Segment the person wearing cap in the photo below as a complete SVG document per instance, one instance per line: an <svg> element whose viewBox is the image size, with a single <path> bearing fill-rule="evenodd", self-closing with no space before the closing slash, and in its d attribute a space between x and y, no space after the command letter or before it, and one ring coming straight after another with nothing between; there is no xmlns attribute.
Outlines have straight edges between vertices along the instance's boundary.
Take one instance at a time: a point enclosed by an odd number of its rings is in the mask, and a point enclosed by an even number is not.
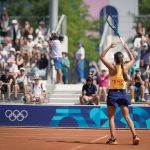
<svg viewBox="0 0 150 150"><path fill-rule="evenodd" d="M13 42L13 46L15 46L15 41L16 39L20 39L21 37L21 33L19 24L17 20L12 20L12 26L10 28L10 35Z"/></svg>
<svg viewBox="0 0 150 150"><path fill-rule="evenodd" d="M79 98L80 100L80 104L83 105L95 105L93 104L99 105L99 96L97 94L97 88L95 84L93 84L93 78L88 76L86 80L86 85L85 83L82 87L82 93Z"/></svg>
<svg viewBox="0 0 150 150"><path fill-rule="evenodd" d="M136 73L134 78L133 79L132 85L130 86L131 94L131 102L139 101L140 100L139 98L141 95L141 101L145 102L147 100L144 99L145 91L145 81L144 83L145 79L145 78L141 73L140 69L136 69ZM136 99L135 97L136 94Z"/></svg>
<svg viewBox="0 0 150 150"><path fill-rule="evenodd" d="M9 58L7 59L15 59L15 55L16 51L15 48L11 47L9 51L9 53L7 57Z"/></svg>
<svg viewBox="0 0 150 150"><path fill-rule="evenodd" d="M12 92L14 78L13 77L10 73L10 72L9 68L5 68L5 71L3 75L2 73L2 76L0 78L0 93L3 100L5 99L4 94L7 93L7 100L10 100L11 90Z"/></svg>
<svg viewBox="0 0 150 150"><path fill-rule="evenodd" d="M37 38L40 34L41 35L45 36L47 32L47 28L45 26L45 22L44 21L40 21L39 24L39 26L35 31Z"/></svg>
<svg viewBox="0 0 150 150"><path fill-rule="evenodd" d="M30 89L29 90L26 99L27 97L27 99L26 103L30 103L34 102L43 103L45 99L47 94L45 85L40 81L40 77L39 74L35 74L33 78L34 82L30 85Z"/></svg>
<svg viewBox="0 0 150 150"><path fill-rule="evenodd" d="M18 73L18 66L16 64L14 59L10 58L7 60L7 67L8 67L11 74L11 76L12 74L15 79Z"/></svg>
<svg viewBox="0 0 150 150"><path fill-rule="evenodd" d="M29 79L27 75L26 76L25 68L21 67L23 68L20 68L20 72L16 78L14 88L14 99L17 100L18 100L17 96L18 98L18 91L23 90L24 96L25 98L27 94L27 89L28 91L27 87L29 83Z"/></svg>
<svg viewBox="0 0 150 150"><path fill-rule="evenodd" d="M85 54L85 50L83 44L83 42L82 41L78 41L77 45L78 43L78 48L76 52L75 53L76 67L76 71L77 81L78 83L82 83L84 80L84 64Z"/></svg>

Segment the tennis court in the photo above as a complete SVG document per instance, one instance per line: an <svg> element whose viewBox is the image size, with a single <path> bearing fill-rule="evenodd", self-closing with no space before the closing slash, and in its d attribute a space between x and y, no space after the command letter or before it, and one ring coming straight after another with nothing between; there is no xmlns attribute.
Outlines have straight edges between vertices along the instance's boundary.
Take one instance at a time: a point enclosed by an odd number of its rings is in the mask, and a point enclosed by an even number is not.
<svg viewBox="0 0 150 150"><path fill-rule="evenodd" d="M82 129L70 128L66 129L60 128L14 128L16 127L11 128L1 127L0 130L0 150L101 150L134 150L145 150L149 149L150 145L150 130L137 130L137 135L141 138L141 142L140 145L132 145L132 137L129 130L116 130L116 136L118 140L119 144L117 145L106 145L105 143L106 141L109 137L109 130L91 129Z"/></svg>

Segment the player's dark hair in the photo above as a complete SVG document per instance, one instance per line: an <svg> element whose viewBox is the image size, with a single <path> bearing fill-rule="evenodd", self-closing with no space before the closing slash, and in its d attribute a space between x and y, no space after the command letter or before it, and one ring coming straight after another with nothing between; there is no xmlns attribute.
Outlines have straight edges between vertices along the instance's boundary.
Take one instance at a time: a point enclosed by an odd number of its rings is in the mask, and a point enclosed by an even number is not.
<svg viewBox="0 0 150 150"><path fill-rule="evenodd" d="M122 52L116 52L114 55L114 59L116 64L123 64L123 60L124 56Z"/></svg>

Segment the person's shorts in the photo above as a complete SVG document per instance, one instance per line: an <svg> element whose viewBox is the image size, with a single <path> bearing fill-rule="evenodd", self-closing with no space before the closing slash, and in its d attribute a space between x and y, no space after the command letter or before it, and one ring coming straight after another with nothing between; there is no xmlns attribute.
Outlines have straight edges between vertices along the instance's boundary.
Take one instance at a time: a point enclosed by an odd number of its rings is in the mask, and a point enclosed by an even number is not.
<svg viewBox="0 0 150 150"><path fill-rule="evenodd" d="M122 89L118 90L120 89L109 89L107 99L107 105L110 106L114 106L115 107L120 106L118 107L122 106L126 106L131 105L131 103L128 99L126 94L126 90Z"/></svg>
<svg viewBox="0 0 150 150"><path fill-rule="evenodd" d="M55 69L57 70L62 68L62 58L60 57L56 57L58 58L53 58L54 62Z"/></svg>
<svg viewBox="0 0 150 150"><path fill-rule="evenodd" d="M23 89L24 87L24 83L23 82L19 82L18 85L20 89Z"/></svg>

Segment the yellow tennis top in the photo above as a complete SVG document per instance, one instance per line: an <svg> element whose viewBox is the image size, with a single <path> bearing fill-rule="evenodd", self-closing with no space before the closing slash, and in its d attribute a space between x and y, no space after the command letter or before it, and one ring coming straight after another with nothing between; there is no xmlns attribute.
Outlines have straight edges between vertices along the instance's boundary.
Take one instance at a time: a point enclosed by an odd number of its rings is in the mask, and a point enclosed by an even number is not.
<svg viewBox="0 0 150 150"><path fill-rule="evenodd" d="M117 70L117 74L113 76L109 76L110 84L109 89L126 89L126 82L123 77L122 68L121 70L121 65L116 65Z"/></svg>

